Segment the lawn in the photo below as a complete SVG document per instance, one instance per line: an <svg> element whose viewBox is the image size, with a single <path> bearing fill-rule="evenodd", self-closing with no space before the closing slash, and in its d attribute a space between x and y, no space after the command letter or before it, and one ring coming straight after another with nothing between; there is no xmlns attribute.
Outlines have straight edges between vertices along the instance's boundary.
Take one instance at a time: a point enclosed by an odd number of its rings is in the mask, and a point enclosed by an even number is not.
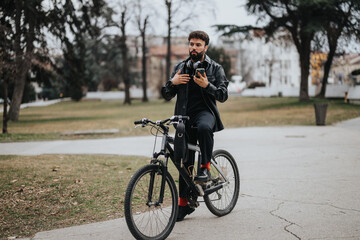
<svg viewBox="0 0 360 240"><path fill-rule="evenodd" d="M163 100L154 100L148 103L143 103L138 100L134 100L131 106L123 105L121 101L89 101L73 102L67 101L44 107L33 107L21 110L20 114L20 118L18 122L9 122L8 130L9 134L0 134L0 142L40 140L67 139L95 138L114 137L138 135L147 135L148 131L141 129L134 129L133 121L141 119L145 117L155 120L164 119L172 115L175 103L175 101L166 102ZM300 103L297 98L259 98L237 97L231 96L227 102L223 103L218 103L219 110L224 124L227 128L239 127L262 126L293 125L315 125L315 119L313 101ZM326 124L330 125L340 121L360 116L360 105L355 105L347 104L340 100L328 100L329 105L327 113ZM118 129L119 132L114 134L97 134L75 135L63 134L67 132L97 130L102 130L104 129Z"/></svg>
<svg viewBox="0 0 360 240"><path fill-rule="evenodd" d="M118 218L124 216L124 209L123 204L125 190L130 179L134 172L143 165L149 163L149 158L137 157L105 155L51 155L29 156L0 156L0 239L6 239L10 237L26 237L33 236L36 232ZM170 163L170 169L176 181L178 179L175 167Z"/></svg>

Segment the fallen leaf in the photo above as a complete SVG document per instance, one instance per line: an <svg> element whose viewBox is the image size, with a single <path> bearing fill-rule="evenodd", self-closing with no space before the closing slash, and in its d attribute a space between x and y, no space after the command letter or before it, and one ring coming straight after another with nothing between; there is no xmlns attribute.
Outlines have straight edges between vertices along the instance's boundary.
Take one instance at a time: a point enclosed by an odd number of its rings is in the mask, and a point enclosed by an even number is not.
<svg viewBox="0 0 360 240"><path fill-rule="evenodd" d="M58 171L60 167L58 166L53 166L52 169L52 171Z"/></svg>
<svg viewBox="0 0 360 240"><path fill-rule="evenodd" d="M83 180L81 179L75 179L74 183L82 184L83 182Z"/></svg>

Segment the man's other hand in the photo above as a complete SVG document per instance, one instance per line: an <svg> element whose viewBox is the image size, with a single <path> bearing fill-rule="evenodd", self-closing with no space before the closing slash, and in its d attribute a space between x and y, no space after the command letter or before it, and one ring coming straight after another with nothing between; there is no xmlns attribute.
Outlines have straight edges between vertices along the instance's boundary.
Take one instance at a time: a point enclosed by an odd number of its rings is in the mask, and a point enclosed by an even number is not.
<svg viewBox="0 0 360 240"><path fill-rule="evenodd" d="M171 80L172 84L175 85L184 84L189 83L187 82L191 79L190 78L189 74L179 74L181 73L181 69L180 69Z"/></svg>

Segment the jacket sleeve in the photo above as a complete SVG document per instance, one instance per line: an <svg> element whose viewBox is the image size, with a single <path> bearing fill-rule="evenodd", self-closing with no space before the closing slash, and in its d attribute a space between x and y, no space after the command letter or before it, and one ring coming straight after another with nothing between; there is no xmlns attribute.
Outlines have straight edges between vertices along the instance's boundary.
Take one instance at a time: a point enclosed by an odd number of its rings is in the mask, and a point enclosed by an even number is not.
<svg viewBox="0 0 360 240"><path fill-rule="evenodd" d="M178 86L176 86L172 85L170 80L172 79L178 70L179 66L178 64L174 69L170 77L170 78L163 87L162 86L161 93L163 98L168 101L172 99L172 98L176 96L178 90Z"/></svg>
<svg viewBox="0 0 360 240"><path fill-rule="evenodd" d="M209 84L205 89L206 92L214 97L217 101L221 102L225 102L228 98L228 92L227 88L229 83L225 75L225 73L223 69L219 64L217 67L216 65L215 77L215 81L211 82L209 80Z"/></svg>

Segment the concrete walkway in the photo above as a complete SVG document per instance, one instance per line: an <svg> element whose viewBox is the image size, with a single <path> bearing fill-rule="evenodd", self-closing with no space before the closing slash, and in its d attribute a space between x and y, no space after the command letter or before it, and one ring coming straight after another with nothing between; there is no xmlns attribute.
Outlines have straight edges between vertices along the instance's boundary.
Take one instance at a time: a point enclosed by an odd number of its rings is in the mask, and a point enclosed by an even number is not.
<svg viewBox="0 0 360 240"><path fill-rule="evenodd" d="M334 126L260 127L228 129L216 134L216 142L215 149L222 148L232 153L237 161L241 177L241 195L233 212L225 217L219 218L211 214L203 204L191 215L182 222L176 224L168 239L246 239L257 240L272 239L276 240L301 239L360 239L360 117ZM58 141L48 142L6 143L0 144L0 154L4 155L13 154L32 155L54 153L100 153L150 156L152 150L153 136L97 140ZM37 233L33 240L48 239L87 239L132 239L124 219L114 220Z"/></svg>

